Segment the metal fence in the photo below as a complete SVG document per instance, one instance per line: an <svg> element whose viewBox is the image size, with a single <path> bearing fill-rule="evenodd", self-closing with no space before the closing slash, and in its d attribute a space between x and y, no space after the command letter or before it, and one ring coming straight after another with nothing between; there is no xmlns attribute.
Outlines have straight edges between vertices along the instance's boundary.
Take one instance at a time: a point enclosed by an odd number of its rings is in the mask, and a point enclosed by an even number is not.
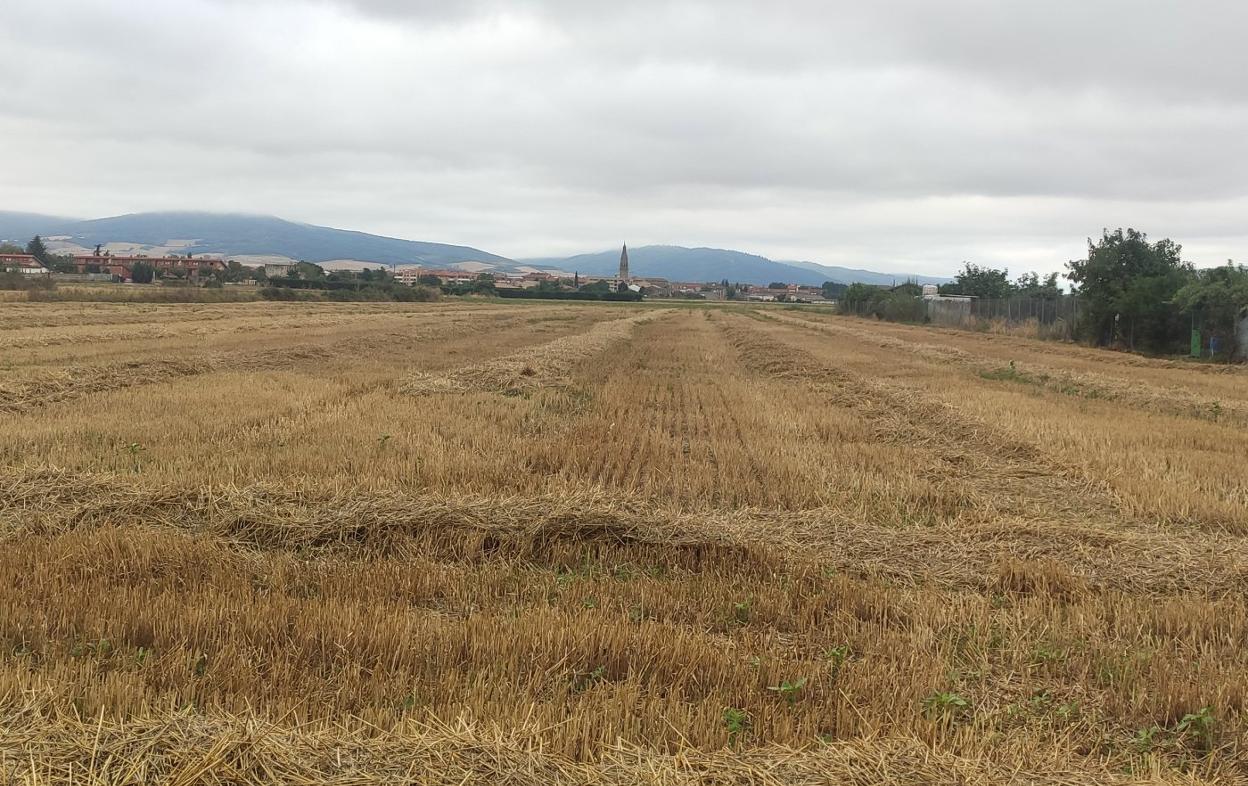
<svg viewBox="0 0 1248 786"><path fill-rule="evenodd" d="M902 322L927 323L967 329L1006 332L1037 337L1071 340L1075 339L1081 311L1079 299L1071 294L1053 298L1014 297L997 299L896 297L860 304L842 310L862 316Z"/></svg>
<svg viewBox="0 0 1248 786"><path fill-rule="evenodd" d="M1080 316L1080 299L1072 295L1063 295L1056 298L1038 298L1016 297L997 299L977 299L972 301L971 312L976 327L990 329L999 326L1033 332L1039 337L1071 340L1075 338Z"/></svg>

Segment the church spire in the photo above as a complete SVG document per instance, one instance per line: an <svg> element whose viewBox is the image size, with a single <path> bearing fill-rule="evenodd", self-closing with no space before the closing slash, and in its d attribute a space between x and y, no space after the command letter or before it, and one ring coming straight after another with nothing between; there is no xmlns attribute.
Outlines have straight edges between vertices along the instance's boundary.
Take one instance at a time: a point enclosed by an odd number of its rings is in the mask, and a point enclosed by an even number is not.
<svg viewBox="0 0 1248 786"><path fill-rule="evenodd" d="M619 278L622 282L626 282L630 281L628 252L626 242L623 246L619 266Z"/></svg>

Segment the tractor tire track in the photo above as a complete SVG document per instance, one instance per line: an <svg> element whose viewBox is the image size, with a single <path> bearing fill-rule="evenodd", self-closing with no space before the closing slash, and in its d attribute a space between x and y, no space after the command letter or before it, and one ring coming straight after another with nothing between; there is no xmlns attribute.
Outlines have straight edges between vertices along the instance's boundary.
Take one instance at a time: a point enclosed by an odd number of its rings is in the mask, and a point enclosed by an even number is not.
<svg viewBox="0 0 1248 786"><path fill-rule="evenodd" d="M1013 515L1032 520L1124 520L1126 516L1113 494L1103 484L1089 480L1075 470L1051 463L1036 446L1009 438L948 405L927 398L911 389L869 378L827 364L806 351L784 341L782 334L736 319L723 329L745 365L757 372L810 385L828 397L835 405L854 411L869 423L878 440L924 448L938 458L941 466L932 469L932 484L948 482L951 478L974 492L974 497L1000 514Z"/></svg>

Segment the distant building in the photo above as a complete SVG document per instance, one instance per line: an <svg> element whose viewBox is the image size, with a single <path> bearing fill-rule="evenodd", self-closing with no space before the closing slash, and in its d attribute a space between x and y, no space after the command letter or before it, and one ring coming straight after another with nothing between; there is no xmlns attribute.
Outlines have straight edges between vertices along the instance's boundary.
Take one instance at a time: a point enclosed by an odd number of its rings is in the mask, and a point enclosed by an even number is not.
<svg viewBox="0 0 1248 786"><path fill-rule="evenodd" d="M667 279L654 277L655 278L645 278L631 279L631 283L638 284L648 296L666 297L670 297L672 293L672 285Z"/></svg>
<svg viewBox="0 0 1248 786"><path fill-rule="evenodd" d="M226 263L220 259L201 257L162 257L124 256L105 254L75 255L71 260L78 273L102 272L111 274L122 279L131 279L133 267L141 262L158 271L184 270L192 275L226 269Z"/></svg>
<svg viewBox="0 0 1248 786"><path fill-rule="evenodd" d="M406 285L413 285L418 283L419 277L423 275L422 268L418 266L406 266L408 267L396 268L393 272L393 278L398 283Z"/></svg>
<svg viewBox="0 0 1248 786"><path fill-rule="evenodd" d="M425 276L433 276L437 278L441 284L462 284L472 282L476 280L476 274L461 270L451 269L420 269L420 275Z"/></svg>
<svg viewBox="0 0 1248 786"><path fill-rule="evenodd" d="M559 282L561 277L555 274L543 271L538 271L534 272L529 272L524 274L522 280L527 283L532 282L534 285L542 282Z"/></svg>
<svg viewBox="0 0 1248 786"><path fill-rule="evenodd" d="M22 254L0 254L0 270L20 273L24 275L45 275L50 272L32 255Z"/></svg>
<svg viewBox="0 0 1248 786"><path fill-rule="evenodd" d="M619 279L621 283L627 284L630 280L628 253L626 243L623 246L619 266Z"/></svg>
<svg viewBox="0 0 1248 786"><path fill-rule="evenodd" d="M285 277L291 275L297 268L298 262L291 262L287 263L268 263L264 264L265 276L270 278L279 277Z"/></svg>

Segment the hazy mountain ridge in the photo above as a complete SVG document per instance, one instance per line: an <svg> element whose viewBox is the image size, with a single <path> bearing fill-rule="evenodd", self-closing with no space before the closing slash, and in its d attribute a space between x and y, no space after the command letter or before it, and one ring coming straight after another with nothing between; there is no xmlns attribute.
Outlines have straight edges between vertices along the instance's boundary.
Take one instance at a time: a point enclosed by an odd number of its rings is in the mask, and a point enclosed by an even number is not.
<svg viewBox="0 0 1248 786"><path fill-rule="evenodd" d="M515 264L508 258L467 246L407 240L294 222L269 216L183 212L133 214L85 221L19 213L0 213L0 237L22 242L35 234L70 237L79 245L90 248L98 243L122 242L164 247L173 239L196 241L183 247L188 253L218 253L228 255L273 255L316 262L351 259L383 264L420 264L437 267L475 261L507 268Z"/></svg>
<svg viewBox="0 0 1248 786"><path fill-rule="evenodd" d="M459 267L474 271L484 270L551 269L594 276L614 276L618 270L619 248L568 257L550 257L516 260L468 246L407 240L294 222L271 216L193 212L154 212L85 220L26 213L0 211L0 239L24 244L33 235L70 237L70 241L58 245L67 251L111 244L115 253L207 253L255 259L274 257L329 263L334 267L359 266L352 262L390 265L418 264L430 267ZM652 245L630 248L630 270L636 276L695 282L724 280L760 285L776 281L817 286L826 281L888 285L915 278L922 283L939 283L949 279L828 266L810 262L778 261L756 254L717 248Z"/></svg>
<svg viewBox="0 0 1248 786"><path fill-rule="evenodd" d="M827 265L806 261L781 260L780 264L802 268L828 275L830 280L840 283L860 283L885 286L891 286L909 281L914 281L920 284L940 284L952 281L952 277L941 277L904 273L881 272L863 269Z"/></svg>
<svg viewBox="0 0 1248 786"><path fill-rule="evenodd" d="M657 245L629 248L630 273L640 277L658 277L676 281L717 281L725 279L736 282L764 285L775 281L817 286L827 281L846 284L858 282L872 284L889 285L916 278L922 283L939 283L950 279L887 273L828 266L807 262L780 262L759 255L724 249ZM618 271L619 249L561 258L547 257L519 260L524 264L544 268L554 268L596 276L614 275Z"/></svg>

